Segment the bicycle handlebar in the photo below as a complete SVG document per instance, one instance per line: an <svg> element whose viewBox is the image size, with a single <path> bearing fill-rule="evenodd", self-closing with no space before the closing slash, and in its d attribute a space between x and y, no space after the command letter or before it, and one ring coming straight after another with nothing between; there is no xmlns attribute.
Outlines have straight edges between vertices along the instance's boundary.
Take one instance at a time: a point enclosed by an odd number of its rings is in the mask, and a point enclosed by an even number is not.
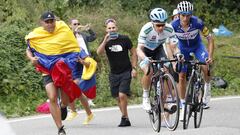
<svg viewBox="0 0 240 135"><path fill-rule="evenodd" d="M161 63L174 62L178 61L178 59L173 59L169 60L165 59L167 60L151 60L151 63Z"/></svg>
<svg viewBox="0 0 240 135"><path fill-rule="evenodd" d="M207 68L208 72L207 70L207 75L210 76L210 68L209 64L208 64L205 62L200 62L195 60L191 60L189 61L185 61L182 63L189 64L192 66L199 65L207 65L208 66Z"/></svg>
<svg viewBox="0 0 240 135"><path fill-rule="evenodd" d="M150 71L150 66L152 63L158 63L163 64L169 62L174 62L178 61L178 59L174 59L168 60L169 59L166 59L162 60L151 60L150 62L151 64L149 64L147 74L145 75L149 75Z"/></svg>

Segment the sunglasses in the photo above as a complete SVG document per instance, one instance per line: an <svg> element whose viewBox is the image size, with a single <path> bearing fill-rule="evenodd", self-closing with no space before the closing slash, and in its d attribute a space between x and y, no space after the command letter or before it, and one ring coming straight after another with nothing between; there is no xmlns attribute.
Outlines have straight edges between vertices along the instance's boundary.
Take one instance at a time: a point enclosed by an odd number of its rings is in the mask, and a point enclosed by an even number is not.
<svg viewBox="0 0 240 135"><path fill-rule="evenodd" d="M164 24L155 24L156 27L164 27L166 25Z"/></svg>
<svg viewBox="0 0 240 135"><path fill-rule="evenodd" d="M105 21L105 25L106 25L111 22L115 23L117 22L113 19L108 19Z"/></svg>
<svg viewBox="0 0 240 135"><path fill-rule="evenodd" d="M46 24L52 23L56 20L52 19L51 19L44 21Z"/></svg>
<svg viewBox="0 0 240 135"><path fill-rule="evenodd" d="M75 23L72 25L76 25L74 26L79 25L80 25L80 23Z"/></svg>

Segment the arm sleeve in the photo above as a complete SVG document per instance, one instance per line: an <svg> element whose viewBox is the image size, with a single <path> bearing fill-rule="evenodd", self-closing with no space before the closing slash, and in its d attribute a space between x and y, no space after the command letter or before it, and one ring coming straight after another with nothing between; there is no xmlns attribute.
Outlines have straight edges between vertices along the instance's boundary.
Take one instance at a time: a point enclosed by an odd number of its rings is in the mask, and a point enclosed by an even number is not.
<svg viewBox="0 0 240 135"><path fill-rule="evenodd" d="M146 44L146 40L147 36L145 32L144 33L145 29L143 26L139 34L138 39L138 44Z"/></svg>
<svg viewBox="0 0 240 135"><path fill-rule="evenodd" d="M86 35L87 42L91 42L95 40L96 38L96 34L93 30L89 29L88 31L89 35Z"/></svg>
<svg viewBox="0 0 240 135"><path fill-rule="evenodd" d="M127 39L128 49L131 49L133 46L132 42L128 36L126 39L126 41Z"/></svg>

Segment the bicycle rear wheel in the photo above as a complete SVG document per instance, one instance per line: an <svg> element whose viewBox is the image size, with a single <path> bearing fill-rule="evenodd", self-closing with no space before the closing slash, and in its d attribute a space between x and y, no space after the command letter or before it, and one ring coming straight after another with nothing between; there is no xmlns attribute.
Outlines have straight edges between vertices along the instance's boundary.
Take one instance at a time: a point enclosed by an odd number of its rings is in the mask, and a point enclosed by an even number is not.
<svg viewBox="0 0 240 135"><path fill-rule="evenodd" d="M156 87L155 83L156 84L154 80L153 80L151 85L150 94L150 100L151 110L148 112L149 116L150 122L154 131L156 132L160 132L161 122L160 108L159 105L159 95L157 95L157 91Z"/></svg>
<svg viewBox="0 0 240 135"><path fill-rule="evenodd" d="M186 93L185 98L184 114L183 123L183 129L187 129L189 124L190 119L192 115L193 109L193 98L194 82L194 76L191 76L189 80L189 83L188 84Z"/></svg>
<svg viewBox="0 0 240 135"><path fill-rule="evenodd" d="M203 113L203 102L204 86L204 82L202 78L200 79L202 80L198 82L198 89L196 89L196 91L194 93L194 102L195 106L194 113L194 126L195 128L199 128L200 127Z"/></svg>
<svg viewBox="0 0 240 135"><path fill-rule="evenodd" d="M171 74L166 73L161 79L163 79L160 81L161 85L161 89L162 91L161 96L161 100L160 104L161 108L161 114L166 126L168 129L173 131L174 130L177 128L179 120L179 113L180 109L179 104L179 98L175 82Z"/></svg>

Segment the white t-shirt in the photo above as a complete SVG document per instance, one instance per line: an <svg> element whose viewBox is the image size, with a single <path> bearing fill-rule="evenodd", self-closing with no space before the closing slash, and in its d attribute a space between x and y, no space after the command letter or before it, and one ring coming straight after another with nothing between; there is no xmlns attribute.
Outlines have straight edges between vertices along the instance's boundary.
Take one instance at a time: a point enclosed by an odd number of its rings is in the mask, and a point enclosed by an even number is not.
<svg viewBox="0 0 240 135"><path fill-rule="evenodd" d="M77 37L78 44L80 48L84 49L84 50L88 56L89 54L89 53L85 42L81 34L76 34L76 39Z"/></svg>

